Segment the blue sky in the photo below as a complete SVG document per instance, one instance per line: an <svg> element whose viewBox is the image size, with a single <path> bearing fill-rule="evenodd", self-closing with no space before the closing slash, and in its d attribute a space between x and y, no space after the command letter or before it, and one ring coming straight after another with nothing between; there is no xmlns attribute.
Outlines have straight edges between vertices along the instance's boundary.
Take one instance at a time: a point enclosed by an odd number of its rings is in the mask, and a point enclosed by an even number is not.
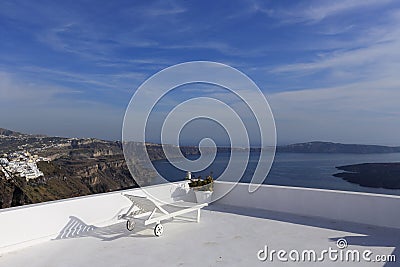
<svg viewBox="0 0 400 267"><path fill-rule="evenodd" d="M357 143L399 145L400 85L400 3L396 1L375 0L355 1L70 1L4 1L0 1L0 126L26 132L65 136L96 137L115 140L120 138L124 111L135 89L150 76L170 65L195 60L208 60L228 64L249 75L267 96L275 116L278 134L278 143L286 143L317 140Z"/></svg>

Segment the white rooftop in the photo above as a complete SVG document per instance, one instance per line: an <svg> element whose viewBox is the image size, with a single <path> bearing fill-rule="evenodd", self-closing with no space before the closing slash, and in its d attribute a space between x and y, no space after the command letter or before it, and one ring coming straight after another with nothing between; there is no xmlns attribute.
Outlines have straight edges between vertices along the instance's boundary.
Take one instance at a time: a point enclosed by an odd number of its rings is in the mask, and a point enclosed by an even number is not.
<svg viewBox="0 0 400 267"><path fill-rule="evenodd" d="M35 266L39 267L48 266L94 266L98 267L113 266L268 266L286 265L293 266L311 265L320 266L399 266L394 263L374 263L334 262L327 259L323 262L281 262L275 257L272 263L268 258L264 263L257 258L257 252L267 246L269 250L281 250L292 251L314 250L318 253L325 249L337 249L336 241L341 238L345 238L349 244L346 249L371 250L374 255L393 255L400 261L400 229L347 221L329 218L321 218L268 210L228 205L223 201L218 201L202 210L200 223L190 221L178 218L164 223L164 234L160 237L154 237L152 226L135 228L132 232L127 231L124 221L105 226L92 225L83 218L68 210L69 219L64 222L64 226L50 240L4 253L0 257L0 266ZM44 224L53 217L42 218ZM18 231L25 231L22 227ZM29 219L24 223L29 224ZM101 204L98 209L102 209Z"/></svg>

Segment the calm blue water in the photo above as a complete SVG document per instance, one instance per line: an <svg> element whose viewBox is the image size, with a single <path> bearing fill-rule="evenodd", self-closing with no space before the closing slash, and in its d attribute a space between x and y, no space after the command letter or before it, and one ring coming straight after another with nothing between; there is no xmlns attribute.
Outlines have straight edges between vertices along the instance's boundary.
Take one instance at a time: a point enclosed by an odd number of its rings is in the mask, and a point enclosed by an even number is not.
<svg viewBox="0 0 400 267"><path fill-rule="evenodd" d="M362 163L400 162L400 153L382 154L337 154L309 153L305 154L301 153L277 153L271 170L264 183L267 184L292 186L352 191L400 195L400 190L395 190L363 187L333 176L331 176L339 171L335 167L337 166ZM171 181L176 181L183 180L185 176L184 172L177 169L166 160L154 161L154 166L161 175ZM215 179L225 170L229 160L230 153L218 153L213 163L205 170L198 173L193 173L196 177L200 175L205 178L212 170ZM240 182L250 182L258 160L258 153L251 153L249 162L246 170ZM243 157L236 160L245 160L246 153L243 153ZM196 159L198 156L190 156L189 159Z"/></svg>

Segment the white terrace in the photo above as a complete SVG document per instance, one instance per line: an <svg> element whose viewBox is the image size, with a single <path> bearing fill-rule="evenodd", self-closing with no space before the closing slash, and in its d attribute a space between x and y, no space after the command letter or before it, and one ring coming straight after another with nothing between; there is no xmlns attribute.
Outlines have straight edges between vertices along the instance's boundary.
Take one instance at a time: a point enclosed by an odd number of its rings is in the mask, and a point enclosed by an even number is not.
<svg viewBox="0 0 400 267"><path fill-rule="evenodd" d="M273 260L260 261L257 256L267 246L269 251L274 250L298 251L313 250L319 253L330 248L338 250L336 243L339 238L345 238L349 246L343 250L372 251L371 260L376 255L394 255L400 262L400 196L392 196L264 185L252 195L247 192L248 184L239 184L226 196L202 209L200 222L196 223L185 218L177 218L163 223L165 231L161 237L155 237L151 226L138 226L131 232L127 231L125 221L117 219L130 207L130 201L119 192L96 195L2 210L0 214L0 266L69 266L256 266L297 265L332 266L398 266L399 262L386 263L380 262L353 262L331 261L327 256L323 262L292 261L280 262L275 253ZM187 201L194 201L194 196L192 192L187 193L182 183L154 186L145 189L165 200L180 199ZM214 196L219 196L231 184L224 182L215 182ZM122 191L128 194L143 195L141 189Z"/></svg>

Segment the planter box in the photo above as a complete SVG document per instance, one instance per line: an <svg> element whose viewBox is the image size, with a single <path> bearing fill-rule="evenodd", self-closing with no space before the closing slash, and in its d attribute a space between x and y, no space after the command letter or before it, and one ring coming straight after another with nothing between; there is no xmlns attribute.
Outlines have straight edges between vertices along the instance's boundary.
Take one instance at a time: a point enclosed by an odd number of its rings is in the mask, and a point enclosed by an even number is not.
<svg viewBox="0 0 400 267"><path fill-rule="evenodd" d="M210 203L212 199L212 191L194 191L196 196L197 203Z"/></svg>

